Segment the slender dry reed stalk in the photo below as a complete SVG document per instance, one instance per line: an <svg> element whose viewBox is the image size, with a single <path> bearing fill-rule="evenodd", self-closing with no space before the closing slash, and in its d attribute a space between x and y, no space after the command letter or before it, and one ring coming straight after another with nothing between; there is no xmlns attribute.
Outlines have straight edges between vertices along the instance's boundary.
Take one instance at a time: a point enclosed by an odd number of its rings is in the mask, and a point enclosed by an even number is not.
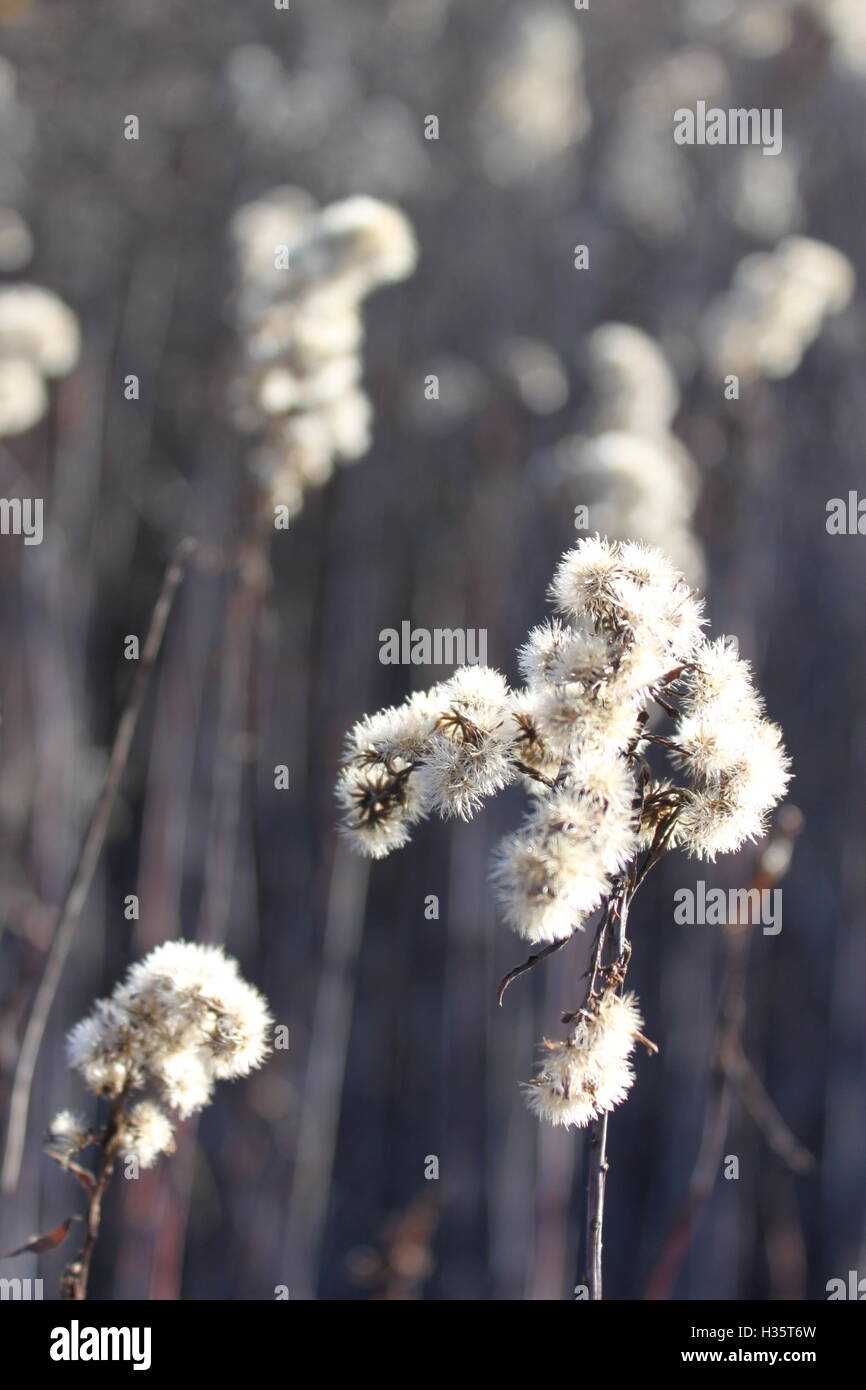
<svg viewBox="0 0 866 1390"><path fill-rule="evenodd" d="M128 700L119 722L103 783L86 831L78 860L59 915L42 976L28 1020L14 1076L2 1173L2 1188L6 1193L16 1190L23 1156L32 1083L45 1028L100 856L153 669L159 653L171 609L187 565L197 546L189 537L178 545L167 567L142 650Z"/></svg>

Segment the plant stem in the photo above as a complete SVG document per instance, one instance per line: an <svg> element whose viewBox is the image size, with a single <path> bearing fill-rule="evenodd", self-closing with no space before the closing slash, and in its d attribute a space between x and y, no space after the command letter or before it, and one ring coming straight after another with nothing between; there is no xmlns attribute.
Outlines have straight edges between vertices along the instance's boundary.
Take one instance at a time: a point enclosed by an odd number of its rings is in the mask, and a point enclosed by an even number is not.
<svg viewBox="0 0 866 1390"><path fill-rule="evenodd" d="M156 661L171 608L196 542L188 538L179 544L166 570L127 703L119 722L105 777L84 838L78 861L55 927L44 970L26 1026L14 1077L2 1175L2 1190L8 1193L16 1189L23 1157L32 1083L44 1032L74 936L95 873L145 697L151 670Z"/></svg>
<svg viewBox="0 0 866 1390"><path fill-rule="evenodd" d="M85 1220L85 1240L79 1255L65 1269L60 1281L61 1297L66 1300L81 1301L86 1299L90 1269L101 1226L102 1201L113 1174L120 1136L120 1123L126 1098L125 1094L114 1101L108 1123L104 1131L100 1147L100 1157L93 1186L90 1192Z"/></svg>
<svg viewBox="0 0 866 1390"><path fill-rule="evenodd" d="M606 1112L592 1127L589 1150L587 1194L586 1239L586 1257L587 1271L585 1281L591 1301L601 1301L603 1296L602 1272L603 1222L606 1175L608 1167L606 1152L608 1121Z"/></svg>

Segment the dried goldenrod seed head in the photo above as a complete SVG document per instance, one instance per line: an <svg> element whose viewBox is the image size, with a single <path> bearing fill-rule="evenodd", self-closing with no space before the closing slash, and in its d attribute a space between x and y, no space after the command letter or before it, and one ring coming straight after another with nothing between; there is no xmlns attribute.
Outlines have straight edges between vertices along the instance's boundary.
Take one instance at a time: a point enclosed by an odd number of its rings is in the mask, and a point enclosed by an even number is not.
<svg viewBox="0 0 866 1390"><path fill-rule="evenodd" d="M361 386L363 327L361 308L364 298L378 287L404 278L414 269L418 251L410 224L398 209L371 197L354 197L320 210L298 189L280 189L237 212L230 227L238 264L236 315L242 350L230 397L236 427L260 440L249 463L252 474L261 484L266 505L285 507L290 517L300 511L306 490L326 483L338 462L349 463L364 455L370 446L372 410Z"/></svg>
<svg viewBox="0 0 866 1390"><path fill-rule="evenodd" d="M361 298L377 286L404 279L414 270L417 259L417 243L407 219L397 208L372 197L355 196L329 206L312 218L298 247L296 258L297 274L317 280L333 282L354 298Z"/></svg>
<svg viewBox="0 0 866 1390"><path fill-rule="evenodd" d="M634 1076L630 1060L635 1043L643 1024L634 995L620 996L608 991L601 999L585 1007L569 1039L563 1043L545 1040L540 1068L534 1079L524 1087L528 1106L538 1117L553 1125L584 1127L622 1102L633 1084Z"/></svg>
<svg viewBox="0 0 866 1390"><path fill-rule="evenodd" d="M351 731L337 789L345 831L358 851L377 858L406 843L413 826L429 813L469 818L483 799L520 777L533 796L521 828L503 838L494 858L492 878L504 921L539 950L502 985L560 945L601 909L589 995L567 1040L545 1043L542 1065L525 1093L535 1115L553 1125L586 1126L621 1102L632 1084L631 1054L642 1025L634 996L618 994L629 961L625 928L630 898L658 858L676 845L702 860L735 849L762 832L768 811L784 796L790 769L779 730L767 720L749 669L730 638L706 640L701 602L666 556L644 543L586 537L562 558L550 589L562 616L535 627L516 657L526 687L513 692L498 671L469 666L401 705L364 718ZM680 780L658 776L648 754L655 743L657 758L667 757ZM649 719L654 708L675 721L670 735L658 735ZM614 937L618 955L604 964L602 949Z"/></svg>
<svg viewBox="0 0 866 1390"><path fill-rule="evenodd" d="M147 1087L159 1093L167 1103L184 1117L208 1103L216 1080L244 1076L261 1064L268 1050L269 1012L263 996L240 976L236 962L217 947L181 941L166 942L133 966L109 999L98 1001L91 1014L72 1029L67 1042L69 1065L80 1072L90 1091L114 1098Z"/></svg>
<svg viewBox="0 0 866 1390"><path fill-rule="evenodd" d="M749 665L737 656L735 645L725 638L706 643L682 678L681 713L674 734L676 749L673 759L689 776L690 792L678 819L675 839L694 857L711 860L721 853L731 852L764 833L768 812L782 799L790 779L790 760L782 744L780 729L764 717L762 699L753 686Z"/></svg>
<svg viewBox="0 0 866 1390"><path fill-rule="evenodd" d="M499 904L506 924L527 940L536 943L549 943L567 938L600 903L611 884L599 855L592 847L561 834L544 834L545 828L529 820L523 829L505 838L497 851L492 874Z"/></svg>
<svg viewBox="0 0 866 1390"><path fill-rule="evenodd" d="M45 1148L60 1157L71 1157L82 1150L89 1142L89 1127L85 1117L69 1110L63 1110L54 1117L44 1137Z"/></svg>
<svg viewBox="0 0 866 1390"><path fill-rule="evenodd" d="M608 430L633 432L637 436L661 434L667 431L679 404L679 392L675 376L660 348L650 336L635 326L610 321L594 329L587 340L587 355L594 408L593 431L599 434Z"/></svg>
<svg viewBox="0 0 866 1390"><path fill-rule="evenodd" d="M775 380L791 375L798 367L806 350L820 335L826 318L847 308L855 288L855 271L846 256L831 246L810 238L792 236L782 239L772 252L751 252L737 266L730 289L711 304L702 323L703 351L710 370L720 377L733 373L745 380L767 377Z"/></svg>
<svg viewBox="0 0 866 1390"><path fill-rule="evenodd" d="M121 1150L125 1156L136 1158L142 1168L151 1168L161 1155L172 1153L175 1148L174 1131L171 1122L160 1108L149 1101L142 1101L132 1107L122 1122L121 1137Z"/></svg>
<svg viewBox="0 0 866 1390"><path fill-rule="evenodd" d="M358 851L378 858L407 843L412 827L428 813L469 818L487 797L521 776L534 795L522 829L502 841L492 874L506 921L530 942L554 942L585 926L586 918L613 892L615 878L664 831L666 842L704 859L738 847L762 832L767 812L784 795L789 767L778 730L766 720L748 668L728 639L706 640L701 603L666 557L641 542L613 542L597 536L584 539L561 559L551 587L552 598L567 620L555 618L534 628L517 656L526 687L513 692L498 671L472 665L402 705L361 720L351 732L337 790L347 832ZM650 710L665 691L680 701L673 737L659 739L647 730ZM683 780L680 785L655 778L644 756L651 740L660 741Z"/></svg>

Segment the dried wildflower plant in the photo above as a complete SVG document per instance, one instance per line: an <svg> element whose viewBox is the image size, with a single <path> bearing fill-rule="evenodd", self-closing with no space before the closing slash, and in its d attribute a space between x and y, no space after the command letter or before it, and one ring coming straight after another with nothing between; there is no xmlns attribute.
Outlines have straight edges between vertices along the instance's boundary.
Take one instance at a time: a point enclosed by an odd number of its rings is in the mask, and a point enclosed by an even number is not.
<svg viewBox="0 0 866 1390"><path fill-rule="evenodd" d="M81 1181L88 1195L84 1247L64 1273L61 1288L66 1298L84 1299L91 1259L99 1231L101 1203L118 1158L135 1161L136 1168L149 1168L176 1147L171 1112L182 1120L210 1103L216 1081L245 1076L262 1064L267 1052L271 1020L265 998L241 977L236 962L218 947L170 940L130 968L125 980L70 1031L67 1043L69 1066L80 1074L89 1090L110 1105L105 1125L93 1129L85 1118L65 1109L53 1119L44 1138L46 1152ZM99 1154L93 1171L79 1162L79 1154L93 1146Z"/></svg>
<svg viewBox="0 0 866 1390"><path fill-rule="evenodd" d="M531 1110L553 1125L584 1126L617 1106L632 1084L630 1057L642 1025L635 999L621 992L630 952L626 931L629 903L650 870L673 847L709 861L761 836L768 813L784 794L790 773L779 729L767 719L751 673L730 638L707 639L700 600L660 552L641 543L610 541L597 536L583 540L562 558L550 590L559 615L534 629L517 656L525 686L512 691L498 672L484 667L464 667L442 684L359 722L351 732L337 788L345 832L359 852L378 859L407 842L413 826L430 813L469 818L485 798L520 779L532 798L522 826L500 844L493 875L504 918L517 933L541 949L507 977L499 993L528 966L563 946L601 908L587 995L579 1009L562 1019L572 1026L564 1042L545 1042L540 1070L526 1089ZM663 749L670 775L658 776L648 761L651 748ZM668 734L649 727L652 706L673 722Z"/></svg>
<svg viewBox="0 0 866 1390"><path fill-rule="evenodd" d="M329 481L335 462L352 463L369 450L372 410L361 385L363 328L361 303L377 287L404 279L413 271L417 256L415 237L407 220L397 208L371 197L355 196L319 210L305 191L289 187L276 190L236 211L231 228L237 263L236 317L242 352L232 388L235 426L258 440L249 467L262 489L264 510L285 506L290 517L302 509L305 491Z"/></svg>

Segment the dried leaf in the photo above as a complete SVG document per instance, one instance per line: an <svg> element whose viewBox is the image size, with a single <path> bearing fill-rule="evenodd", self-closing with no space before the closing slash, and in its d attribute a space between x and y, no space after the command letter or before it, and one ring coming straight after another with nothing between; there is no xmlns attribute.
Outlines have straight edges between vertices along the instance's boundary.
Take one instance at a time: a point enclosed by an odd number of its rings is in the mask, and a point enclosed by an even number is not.
<svg viewBox="0 0 866 1390"><path fill-rule="evenodd" d="M40 1253L55 1249L61 1244L68 1234L72 1221L79 1218L71 1217L61 1223L50 1232L32 1237L27 1243L20 1247L4 1254L1 1258L10 1258L25 1253Z"/></svg>

